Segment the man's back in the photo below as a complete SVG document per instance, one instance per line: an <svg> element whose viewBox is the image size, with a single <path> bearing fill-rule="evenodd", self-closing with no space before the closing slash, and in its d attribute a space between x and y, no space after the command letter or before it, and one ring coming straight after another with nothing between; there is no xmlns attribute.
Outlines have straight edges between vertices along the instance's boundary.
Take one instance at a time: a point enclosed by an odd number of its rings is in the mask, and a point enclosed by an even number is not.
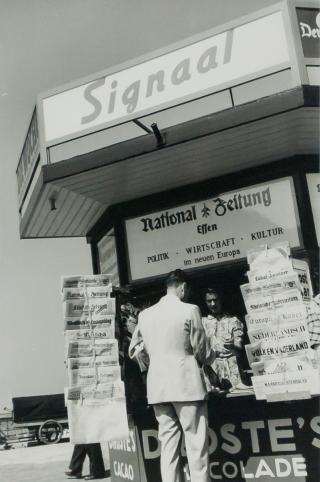
<svg viewBox="0 0 320 482"><path fill-rule="evenodd" d="M150 360L147 381L148 399L150 403L160 403L165 402L202 400L205 395L205 387L196 357L201 362L207 356L205 334L201 323L200 312L197 306L182 302L175 295L166 295L155 305L145 310L140 314L138 328Z"/></svg>
<svg viewBox="0 0 320 482"><path fill-rule="evenodd" d="M190 469L191 481L209 482L208 467L208 437L207 408L205 400L205 387L199 364L213 362L214 355L207 342L198 307L181 301L186 298L189 290L186 275L182 270L178 269L171 272L166 280L167 294L155 305L139 314L139 320L130 345L130 356L136 356L141 366L145 363L143 349L149 356L149 368L147 378L148 402L154 406L155 415L159 424L159 439L161 443L161 470L162 480L166 482L179 482L183 480L182 469L180 457L182 432L184 434L186 449Z"/></svg>

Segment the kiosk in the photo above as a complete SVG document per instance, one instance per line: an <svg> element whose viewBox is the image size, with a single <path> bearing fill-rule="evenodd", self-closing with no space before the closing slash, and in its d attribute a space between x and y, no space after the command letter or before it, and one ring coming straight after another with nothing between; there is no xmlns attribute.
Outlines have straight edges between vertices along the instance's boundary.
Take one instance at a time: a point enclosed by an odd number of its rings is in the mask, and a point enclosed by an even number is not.
<svg viewBox="0 0 320 482"><path fill-rule="evenodd" d="M146 56L40 95L29 128L17 170L21 238L63 237L86 236L91 246L94 273L112 273L114 283L127 288L138 304L153 303L162 295L164 276L173 268L187 269L194 284L194 301L201 304L200 289L208 284L221 287L228 301L228 309L242 318L245 313L239 286L246 281L246 250L265 243L289 241L294 257L308 262L314 292L319 293L320 191L319 158L320 10L317 3L283 1L273 6ZM251 395L214 397L209 401L211 470L213 480L248 480L319 481L320 422L318 398L274 403L259 402ZM157 428L151 409L144 404L131 410L134 422L131 444L113 448L115 456L112 480L139 480L160 481Z"/></svg>

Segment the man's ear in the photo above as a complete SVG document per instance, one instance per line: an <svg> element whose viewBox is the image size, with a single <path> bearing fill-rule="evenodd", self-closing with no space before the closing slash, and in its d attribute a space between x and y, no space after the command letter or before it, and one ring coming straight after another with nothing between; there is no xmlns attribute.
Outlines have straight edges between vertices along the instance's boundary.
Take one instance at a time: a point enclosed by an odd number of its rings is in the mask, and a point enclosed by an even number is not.
<svg viewBox="0 0 320 482"><path fill-rule="evenodd" d="M181 286L182 299L186 294L187 290L187 283L185 282L183 282Z"/></svg>

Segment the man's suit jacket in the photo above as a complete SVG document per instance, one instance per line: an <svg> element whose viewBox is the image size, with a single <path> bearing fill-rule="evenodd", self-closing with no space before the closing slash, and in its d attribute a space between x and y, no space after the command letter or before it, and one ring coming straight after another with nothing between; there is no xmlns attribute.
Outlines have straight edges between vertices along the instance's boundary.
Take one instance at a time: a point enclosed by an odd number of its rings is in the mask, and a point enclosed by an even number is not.
<svg viewBox="0 0 320 482"><path fill-rule="evenodd" d="M167 402L174 402L203 400L206 394L205 385L199 365L212 362L214 357L205 335L199 308L195 305L182 302L177 296L169 294L165 296L156 304L140 313L137 327L133 335L129 350L130 355L134 356L135 350L142 342L150 360L147 381L148 403L153 404Z"/></svg>

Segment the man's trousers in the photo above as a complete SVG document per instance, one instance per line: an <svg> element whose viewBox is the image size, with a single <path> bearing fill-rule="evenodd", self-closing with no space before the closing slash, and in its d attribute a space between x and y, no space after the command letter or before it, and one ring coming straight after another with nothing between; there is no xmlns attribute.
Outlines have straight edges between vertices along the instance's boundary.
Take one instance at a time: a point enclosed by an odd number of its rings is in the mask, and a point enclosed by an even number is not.
<svg viewBox="0 0 320 482"><path fill-rule="evenodd" d="M181 449L182 433L184 433L186 450L191 478L191 482L210 482L209 473L208 433L207 410L207 402L203 401L196 401L194 402L176 402L157 404L154 405L155 415L159 424L159 439L161 443L161 473L163 482L183 482L184 478L181 463L181 459L180 455Z"/></svg>
<svg viewBox="0 0 320 482"><path fill-rule="evenodd" d="M100 443L93 443L91 444L79 444L75 445L69 467L74 474L81 474L83 465L86 455L88 455L90 463L90 475L98 477L102 477L105 473L105 469L101 447Z"/></svg>

